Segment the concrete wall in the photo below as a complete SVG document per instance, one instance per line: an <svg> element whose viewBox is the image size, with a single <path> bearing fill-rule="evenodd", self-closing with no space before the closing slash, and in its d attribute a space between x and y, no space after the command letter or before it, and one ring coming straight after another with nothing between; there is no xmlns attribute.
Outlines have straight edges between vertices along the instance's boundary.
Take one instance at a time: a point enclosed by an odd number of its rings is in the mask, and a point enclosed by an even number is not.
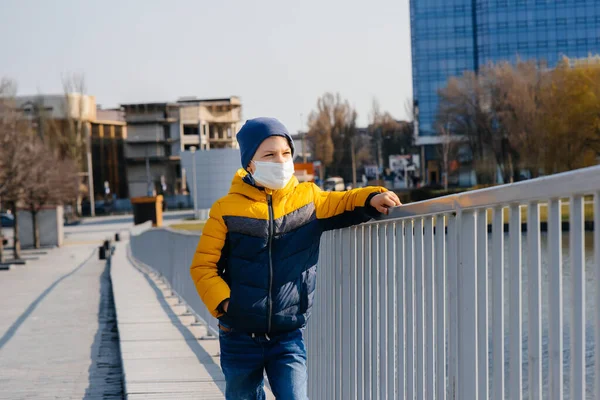
<svg viewBox="0 0 600 400"><path fill-rule="evenodd" d="M166 156L165 146L161 144L133 144L126 143L125 148L125 158L145 158L146 156L151 157L162 157Z"/></svg>
<svg viewBox="0 0 600 400"><path fill-rule="evenodd" d="M184 128L177 122L169 125L170 138L176 140L170 144L171 148L171 156L179 156L181 151L182 144L180 139L183 134L181 130Z"/></svg>
<svg viewBox="0 0 600 400"><path fill-rule="evenodd" d="M64 221L64 214L62 206L50 209L45 209L39 212L37 217L40 235L40 239L41 245L45 247L50 246L61 246L64 239L64 231L63 227ZM30 212L23 210L18 211L19 227L19 237L22 248L30 248L34 246L32 217Z"/></svg>
<svg viewBox="0 0 600 400"><path fill-rule="evenodd" d="M46 117L52 119L65 119L69 115L74 118L80 118L86 121L91 121L96 119L96 101L94 96L84 95L73 93L69 93L66 97L64 94L56 95L44 95L22 96L17 96L16 99L17 106L26 110L32 106L43 107L47 112Z"/></svg>
<svg viewBox="0 0 600 400"><path fill-rule="evenodd" d="M127 172L129 193L130 197L147 196L147 185L146 168L145 163L140 163L138 164L131 164L127 166ZM164 164L150 163L150 179L155 183L159 181L163 174L166 178L170 189L172 184L173 185L175 177L173 167L165 163Z"/></svg>
<svg viewBox="0 0 600 400"><path fill-rule="evenodd" d="M164 140L164 129L162 125L156 124L143 124L139 125L129 125L128 130L128 136L127 140L132 142L139 141L151 141Z"/></svg>
<svg viewBox="0 0 600 400"><path fill-rule="evenodd" d="M166 196L164 199L167 209L192 208L193 206L193 202L190 195L174 195L172 196Z"/></svg>
<svg viewBox="0 0 600 400"><path fill-rule="evenodd" d="M198 209L210 208L214 202L228 193L234 175L240 167L240 154L239 150L233 149L216 149L207 151L199 151L195 152L197 193L198 201ZM193 154L187 150L181 153L181 160L182 166L186 171L188 185L188 189L193 199L194 192L193 179Z"/></svg>

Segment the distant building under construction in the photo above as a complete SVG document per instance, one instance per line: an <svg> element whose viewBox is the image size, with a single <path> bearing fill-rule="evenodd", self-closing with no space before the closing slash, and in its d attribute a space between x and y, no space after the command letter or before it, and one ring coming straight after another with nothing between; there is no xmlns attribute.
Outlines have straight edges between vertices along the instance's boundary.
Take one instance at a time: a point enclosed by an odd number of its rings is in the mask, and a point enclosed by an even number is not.
<svg viewBox="0 0 600 400"><path fill-rule="evenodd" d="M151 194L163 194L168 195L187 193L185 171L181 169L180 157L181 152L195 147L199 150L208 150L218 148L239 148L235 136L240 127L241 119L241 103L238 97L211 99L183 98L175 102L122 104L128 131L125 147L125 154L130 197L145 196Z"/></svg>

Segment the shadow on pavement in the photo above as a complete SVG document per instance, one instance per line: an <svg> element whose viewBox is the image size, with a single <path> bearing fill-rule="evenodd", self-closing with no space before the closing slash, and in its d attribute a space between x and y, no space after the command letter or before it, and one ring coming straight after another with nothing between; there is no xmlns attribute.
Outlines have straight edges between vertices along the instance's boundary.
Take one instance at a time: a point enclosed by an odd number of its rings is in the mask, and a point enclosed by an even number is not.
<svg viewBox="0 0 600 400"><path fill-rule="evenodd" d="M95 249L82 263L70 272L64 275L58 279L47 288L36 300L32 302L29 306L17 319L0 339L0 350L11 339L19 328L35 309L40 302L62 281L75 273L80 269L97 253Z"/></svg>
<svg viewBox="0 0 600 400"><path fill-rule="evenodd" d="M150 286L154 291L159 302L164 311L169 317L173 324L180 332L184 338L193 340L186 340L186 343L198 358L199 362L203 364L210 363L217 365L212 359L209 353L206 352L203 347L199 344L194 335L190 332L173 311L165 299L162 291L157 287L155 282L149 277L146 271L139 267L128 252L127 257L130 263L143 274L144 277L148 282ZM215 370L211 368L207 368L207 370L212 377L213 381L218 382L223 380L223 376L215 372ZM224 385L217 385L223 394L224 394Z"/></svg>
<svg viewBox="0 0 600 400"><path fill-rule="evenodd" d="M105 268L100 277L100 298L98 314L98 329L92 345L90 357L92 361L88 370L88 385L83 400L102 399L123 399L123 378L120 354L118 328L116 322L116 315L112 289L112 283L110 279L110 271L111 265L110 260L106 264Z"/></svg>

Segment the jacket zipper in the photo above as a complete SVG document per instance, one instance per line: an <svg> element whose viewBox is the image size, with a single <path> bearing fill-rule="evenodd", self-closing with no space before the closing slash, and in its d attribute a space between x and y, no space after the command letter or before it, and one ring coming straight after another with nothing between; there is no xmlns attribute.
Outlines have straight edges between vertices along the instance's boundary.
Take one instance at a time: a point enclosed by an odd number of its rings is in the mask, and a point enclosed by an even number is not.
<svg viewBox="0 0 600 400"><path fill-rule="evenodd" d="M270 333L271 328L272 306L273 308L272 299L273 272L272 251L272 242L274 234L274 218L272 202L272 195L267 193L267 198L269 213L269 230L268 245L269 267L269 279L268 302L268 314L267 329L267 333Z"/></svg>

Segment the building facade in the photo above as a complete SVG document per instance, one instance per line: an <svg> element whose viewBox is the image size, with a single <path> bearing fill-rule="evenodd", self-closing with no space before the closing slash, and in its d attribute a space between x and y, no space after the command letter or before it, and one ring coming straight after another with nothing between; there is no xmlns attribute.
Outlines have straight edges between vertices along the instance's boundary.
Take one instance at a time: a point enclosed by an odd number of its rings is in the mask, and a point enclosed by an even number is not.
<svg viewBox="0 0 600 400"><path fill-rule="evenodd" d="M177 102L180 108L180 125L182 150L188 150L193 146L201 150L205 150L225 148L239 148L235 135L241 127L241 103L239 97L229 97L231 98L209 99L183 98Z"/></svg>
<svg viewBox="0 0 600 400"><path fill-rule="evenodd" d="M110 195L114 194L119 198L128 198L124 151L124 140L127 134L123 113L118 109L104 110L97 106L95 96L74 93L50 95L17 96L15 100L24 117L30 120L34 130L51 148L56 149L60 156L65 156L67 152L63 138L68 132L70 123L77 120L81 125L81 134L84 139L91 135L89 146L85 151L91 152L92 181L87 178L87 158L85 153L79 161L82 173L82 184L87 186L91 185L95 200L105 199L106 195L105 185L110 188Z"/></svg>
<svg viewBox="0 0 600 400"><path fill-rule="evenodd" d="M91 140L92 166L94 186L94 194L97 199L109 199L114 197L122 199L129 197L124 149L125 141L127 137L127 128L123 111L119 109L112 109L106 110L98 108L96 112L96 119L91 122Z"/></svg>
<svg viewBox="0 0 600 400"><path fill-rule="evenodd" d="M128 188L130 197L145 196L151 194L174 195L187 193L186 172L181 166L181 153L194 147L200 150L208 150L218 148L239 148L235 137L241 122L241 101L236 97L209 99L185 98L173 103L146 103L122 105L127 123L127 138L125 142L125 156L127 163Z"/></svg>
<svg viewBox="0 0 600 400"><path fill-rule="evenodd" d="M410 9L414 105L418 123L415 134L417 144L426 146L423 152L429 160L434 152L431 145L438 143L435 126L438 103L438 90L445 86L449 77L461 75L465 70L476 71L482 66L490 62L536 59L547 63L549 67L554 67L563 55L572 58L586 57L591 53L598 53L600 49L600 2L596 0L410 0Z"/></svg>

